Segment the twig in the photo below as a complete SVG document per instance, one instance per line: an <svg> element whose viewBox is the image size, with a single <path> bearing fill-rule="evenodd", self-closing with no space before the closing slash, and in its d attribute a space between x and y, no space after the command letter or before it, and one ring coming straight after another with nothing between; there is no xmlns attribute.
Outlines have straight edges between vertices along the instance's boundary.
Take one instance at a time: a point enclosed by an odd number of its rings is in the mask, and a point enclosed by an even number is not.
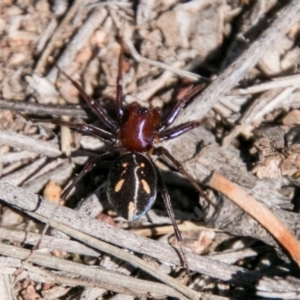
<svg viewBox="0 0 300 300"><path fill-rule="evenodd" d="M47 141L40 140L36 138L31 137L27 135L18 134L18 133L4 131L0 131L0 145L5 145L23 150L26 150L33 153L40 154L50 157L55 158L62 156L62 152L59 150L58 143ZM75 163L83 164L86 160L87 156L94 156L95 153L80 150L76 151L76 157L72 158ZM75 152L74 149L71 150Z"/></svg>
<svg viewBox="0 0 300 300"><path fill-rule="evenodd" d="M241 132L250 124L254 122L260 122L264 115L269 112L273 111L275 107L276 107L293 92L296 88L296 86L292 86L284 89L274 89L270 91L264 93L253 102L244 113L238 121L239 124L235 126L231 132L223 139L222 144L224 146L228 146L231 142L233 138L234 138Z"/></svg>
<svg viewBox="0 0 300 300"><path fill-rule="evenodd" d="M87 113L80 107L71 106L73 107L54 105L45 105L41 104L22 101L18 101L6 100L0 97L0 109L7 109L9 110L23 113L27 115L52 116L67 116L84 118L88 117Z"/></svg>
<svg viewBox="0 0 300 300"><path fill-rule="evenodd" d="M48 141L44 141L33 138L32 137L19 134L12 132L0 131L0 143L1 145L5 145L16 148L19 148L23 150L27 150L31 152L45 155L49 157L56 157L61 156L61 152L58 147L58 145L52 142Z"/></svg>
<svg viewBox="0 0 300 300"><path fill-rule="evenodd" d="M254 249L250 248L244 248L240 250L229 251L225 251L221 253L217 252L210 255L208 256L212 259L216 259L223 262L231 264L233 264L239 261L249 257L255 257L261 253L266 254L271 248L267 246L263 246L259 247L255 247Z"/></svg>
<svg viewBox="0 0 300 300"><path fill-rule="evenodd" d="M242 89L235 89L231 91L231 94L236 95L252 94L257 93L263 92L268 90L282 88L291 86L300 85L300 74L297 74L293 75L284 77L276 78L269 82L263 83L246 88Z"/></svg>
<svg viewBox="0 0 300 300"><path fill-rule="evenodd" d="M97 238L115 245L140 253L153 257L161 261L174 265L182 265L175 250L171 246L149 239L138 236L130 232L115 228L97 220L90 219L73 210L61 206L57 207L54 203L49 202L34 194L25 191L17 187L9 185L8 183L0 181L0 199L26 212L31 215L35 212L34 217L43 221L47 220L51 216L54 208L56 212L52 220L73 228ZM237 284L247 286L257 279L257 275L250 271L234 266L226 265L191 253L187 253L190 269L211 277Z"/></svg>
<svg viewBox="0 0 300 300"><path fill-rule="evenodd" d="M289 96L297 87L295 85L286 88L275 97L268 103L254 116L253 121L256 121L261 119L266 114L274 110L278 105L281 102Z"/></svg>
<svg viewBox="0 0 300 300"><path fill-rule="evenodd" d="M194 100L186 109L176 122L176 124L198 119L202 119L213 106L220 100L221 96L225 94L229 91L248 73L276 42L279 36L284 35L300 18L300 2L296 0L293 0L277 14L279 15L265 32L262 33L236 61L229 66L221 75L204 90L202 94L195 98Z"/></svg>
<svg viewBox="0 0 300 300"><path fill-rule="evenodd" d="M56 167L52 169L47 171L47 167L43 168L44 173L43 174L39 174L36 178L27 180L26 182L22 184L22 188L35 193L39 192L45 185L49 180L50 179L54 180L57 184L59 184L69 178L72 172L73 168L72 164L66 159L58 162Z"/></svg>
<svg viewBox="0 0 300 300"><path fill-rule="evenodd" d="M229 145L227 148L221 147L214 141L214 136L209 132L200 128L173 141L164 142L163 146L186 162L184 166L186 170L195 179L199 181L205 180L215 169L223 175L223 176L240 185L248 192L254 195L258 199L264 202L277 217L282 220L289 229L297 234L298 219L295 214L280 209L279 206L289 200L278 191L285 179L277 180L259 180L249 172L245 164L240 157L240 152ZM257 62L274 44L279 36L285 33L300 17L300 2L295 0L290 2L282 11L279 18L275 20L267 30L228 68L199 96L190 104L178 118L175 125L185 122L202 118L220 98L220 96L224 94L232 88ZM214 217L206 220L208 226L219 228L229 231L236 235L249 236L262 240L271 245L276 245L276 241L256 222L254 222L250 216L244 215L242 210L232 204L233 207L227 207L229 201L225 199L214 214ZM206 145L197 156L191 159L193 153L188 157L181 158L185 152L189 153L186 148L191 148L195 140L202 140ZM237 218L240 222L236 222Z"/></svg>
<svg viewBox="0 0 300 300"><path fill-rule="evenodd" d="M203 128L199 128L188 134L181 138L177 138L177 143L168 147L171 152L182 161L185 160L183 165L187 172L197 181L204 181L210 176L213 171L217 171L225 177L241 186L250 194L263 203L288 227L290 231L295 233L296 237L300 238L298 230L298 215L294 213L280 208L290 202L290 199L282 194L281 187L288 184L288 180L284 178L268 179L259 179L248 171L248 167L243 161L240 156L240 151L230 144L228 147L220 147L213 139L213 134ZM204 216L206 224L206 226L224 230L238 236L249 236L263 241L268 244L276 247L278 244L274 239L260 224L256 222L241 209L226 198L221 198L219 203L212 216L208 213L208 217ZM191 149L197 138L204 140L205 145L198 154L193 157L184 157L185 148Z"/></svg>
<svg viewBox="0 0 300 300"><path fill-rule="evenodd" d="M127 252L109 244L73 229L66 225L59 224L56 222L51 220L50 223L51 226L69 235L78 240L82 241L86 244L94 248L105 252L128 262L132 265L136 267L141 269L159 280L165 283L190 299L198 299L197 293L192 290L181 284L175 279L156 270L151 266L147 263L141 259Z"/></svg>
<svg viewBox="0 0 300 300"><path fill-rule="evenodd" d="M171 225L165 225L167 226L162 226L151 228L131 229L130 231L141 236L151 236L169 234L174 232L174 227ZM202 231L200 230L214 231L218 232L221 230L216 229L208 228L203 225L203 223L192 222L188 221L185 221L180 224L178 224L178 229L179 227L180 232L195 230Z"/></svg>
<svg viewBox="0 0 300 300"><path fill-rule="evenodd" d="M47 161L47 157L43 157L38 159L37 159L21 169L11 174L5 175L7 176L2 177L2 181L3 180L17 186L19 185L32 176L32 174L36 173L45 163Z"/></svg>
<svg viewBox="0 0 300 300"><path fill-rule="evenodd" d="M61 251L65 251L75 253L82 255L87 255L93 257L98 257L100 253L95 250L76 241L50 236L45 235L40 244L40 249L46 248L49 249L53 249ZM2 227L0 231L0 236L1 240L7 240L11 242L20 242L24 244L35 245L38 241L40 237L40 234L33 233L7 229Z"/></svg>
<svg viewBox="0 0 300 300"><path fill-rule="evenodd" d="M296 238L292 234L281 221L264 206L237 185L231 182L221 175L216 172L215 171L209 179L208 178L207 184L214 189L222 193L245 211L261 224L265 228L267 229L269 233L273 235L276 240L287 250L296 263L300 266L300 245Z"/></svg>
<svg viewBox="0 0 300 300"><path fill-rule="evenodd" d="M16 299L13 289L11 287L11 279L8 275L4 273L5 274L0 274L0 279L1 293L1 297L4 299Z"/></svg>
<svg viewBox="0 0 300 300"><path fill-rule="evenodd" d="M107 15L106 9L102 7L94 10L88 17L68 44L67 46L56 62L61 68L67 72L69 65L74 61L77 54L84 46L88 44L88 41L94 32L101 24L105 19ZM57 72L57 68L54 66L47 76L52 82L56 76ZM83 2L79 0L78 4Z"/></svg>
<svg viewBox="0 0 300 300"><path fill-rule="evenodd" d="M138 53L133 44L129 38L125 38L125 41L126 45L129 49L131 54L136 61L141 63L145 63L149 65L155 66L164 70L169 71L181 77L188 78L194 81L198 81L203 77L201 76L196 74L188 71L182 70L177 68L158 61L156 61L143 57Z"/></svg>
<svg viewBox="0 0 300 300"><path fill-rule="evenodd" d="M143 85L143 89L135 94L134 97L141 100L146 103L148 101L160 90L165 88L171 85L172 81L176 80L173 75L172 72L168 71L164 71L159 77ZM182 62L174 62L173 67L181 65L183 65Z"/></svg>
<svg viewBox="0 0 300 300"><path fill-rule="evenodd" d="M35 68L34 72L39 73L43 72L44 67L47 62L47 60L54 48L58 40L62 35L62 33L65 29L65 27L70 21L78 10L79 7L84 5L90 1L88 0L83 1L81 0L75 0L73 4L68 11L66 15L57 28L47 46L46 49L43 50L42 55L39 59L39 60Z"/></svg>
<svg viewBox="0 0 300 300"><path fill-rule="evenodd" d="M38 154L33 153L29 151L21 151L19 152L8 152L4 154L2 154L0 158L0 162L4 164L11 164L22 161L23 160L32 160L37 158Z"/></svg>
<svg viewBox="0 0 300 300"><path fill-rule="evenodd" d="M106 6L111 7L109 6L126 7L126 8L129 7L130 9L131 5L130 3L125 3L121 1L116 1L98 2L98 4L95 0L95 3L88 4L87 7L92 8L98 7L101 6Z"/></svg>
<svg viewBox="0 0 300 300"><path fill-rule="evenodd" d="M176 297L187 299L187 298L183 296L181 292L178 293L173 289L168 286L153 282L132 278L116 272L106 270L102 268L92 268L88 266L59 258L35 252L31 257L31 261L36 264L61 271L72 273L73 275L87 278L89 281L91 280L100 287L106 286L99 283L101 282L109 285L109 289L119 291L121 287L125 288L133 293L138 292L136 294L149 292L170 295L176 295ZM30 251L1 243L0 252L3 255L24 260L29 255ZM192 291L193 293L187 295L188 299L198 299L199 297L197 293ZM181 285L177 282L178 287ZM176 289L180 291L180 288Z"/></svg>

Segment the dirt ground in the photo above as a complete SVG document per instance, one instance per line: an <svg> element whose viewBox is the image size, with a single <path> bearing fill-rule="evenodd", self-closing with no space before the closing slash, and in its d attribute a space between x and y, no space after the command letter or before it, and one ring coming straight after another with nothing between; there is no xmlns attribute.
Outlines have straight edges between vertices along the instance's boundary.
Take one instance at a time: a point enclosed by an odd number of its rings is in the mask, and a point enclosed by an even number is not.
<svg viewBox="0 0 300 300"><path fill-rule="evenodd" d="M300 200L299 195L300 179L300 78L299 74L300 54L299 46L300 1L224 0L181 1L167 0L116 1L64 0L1 0L0 5L0 223L0 299L9 299L300 299L300 227L299 222ZM176 104L186 102L173 124L164 124L158 136L183 123L202 120L201 125L173 139L155 142L156 147L164 147L176 159L175 166L165 155L155 161L167 186L176 220L183 239L181 244L177 239L161 194L159 181L157 200L148 213L136 221L130 222L119 216L107 202L106 185L114 159L101 161L79 181L64 200L62 192L83 169L87 162L101 154L115 151L117 146L107 142L112 137L93 127L115 132L114 126L105 125L84 99L83 94L67 76L80 83L88 98L92 96L114 121L118 122L117 100L118 72L121 66L124 111L135 102L146 109L160 108L164 121ZM81 127L74 130L53 119L79 124L90 124L90 135ZM142 182L144 190L155 188L156 180L148 177ZM185 171L178 172L176 161L181 163ZM94 135L108 137L101 140ZM121 48L123 52L118 65Z"/></svg>

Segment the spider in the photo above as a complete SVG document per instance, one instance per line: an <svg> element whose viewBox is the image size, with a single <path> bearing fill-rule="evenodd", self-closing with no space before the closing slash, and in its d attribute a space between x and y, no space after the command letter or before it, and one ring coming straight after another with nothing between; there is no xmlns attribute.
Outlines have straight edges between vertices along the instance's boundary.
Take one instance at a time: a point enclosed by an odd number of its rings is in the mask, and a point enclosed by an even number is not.
<svg viewBox="0 0 300 300"><path fill-rule="evenodd" d="M122 44L118 60L118 72L116 82L116 108L117 120L113 119L93 98L86 93L79 83L74 80L57 66L60 71L67 77L76 88L92 110L103 123L105 129L87 124L69 122L57 119L37 120L40 122L66 126L86 134L94 136L112 145L114 150L98 156L90 160L76 178L63 192L61 196L61 201L65 200L69 193L82 177L91 170L99 162L118 155L109 172L106 191L108 201L117 214L130 221L135 221L148 212L154 203L159 188L168 214L172 222L176 237L181 247L182 237L177 225L171 203L170 197L160 171L154 163L153 156L164 156L169 159L182 174L186 177L201 194L202 190L198 185L184 169L180 162L175 159L168 150L161 146L155 146L160 142L178 137L203 123L203 120L189 122L169 128L173 123L181 110L192 97L201 90L203 86L196 87L176 104L166 119L162 120L162 114L160 108L145 108L134 102L124 109L123 104L122 69L123 46ZM185 259L183 258L185 264L188 269Z"/></svg>

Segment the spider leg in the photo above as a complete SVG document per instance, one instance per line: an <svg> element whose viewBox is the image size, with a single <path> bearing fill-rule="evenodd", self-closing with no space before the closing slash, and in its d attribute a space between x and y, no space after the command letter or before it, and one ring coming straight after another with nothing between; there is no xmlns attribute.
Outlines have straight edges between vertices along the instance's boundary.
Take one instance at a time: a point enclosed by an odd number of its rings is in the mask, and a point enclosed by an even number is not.
<svg viewBox="0 0 300 300"><path fill-rule="evenodd" d="M186 256L186 253L182 245L182 236L179 229L175 219L174 211L173 210L169 193L163 179L160 171L158 167L155 166L157 172L158 184L164 203L169 217L171 220L172 224L174 228L175 235L180 247L180 257L184 266L186 269L188 274L189 280L190 283L191 281L191 277L189 267Z"/></svg>
<svg viewBox="0 0 300 300"><path fill-rule="evenodd" d="M116 129L117 125L117 124L106 112L92 97L87 94L78 82L74 80L57 65L56 65L60 72L62 72L71 82L79 92L84 99L88 105L107 127L111 129Z"/></svg>
<svg viewBox="0 0 300 300"><path fill-rule="evenodd" d="M116 154L116 152L110 153L112 152L108 153L105 153L92 159L87 163L83 169L70 185L65 189L61 195L59 202L60 203L62 203L67 197L76 184L89 172L93 169L93 168L100 160L104 160ZM26 258L24 262L29 262L34 252L34 251L38 249L42 240L50 226L50 219L52 219L56 211L58 206L56 206L53 211L51 216L47 221L47 222L44 227L40 237L28 256ZM15 273L15 275L17 275L21 273L23 269L23 264Z"/></svg>
<svg viewBox="0 0 300 300"><path fill-rule="evenodd" d="M182 124L179 125L172 128L163 130L163 131L158 134L159 140L161 142L166 140L175 138L197 127L201 125L207 119L203 119L199 121L193 121Z"/></svg>
<svg viewBox="0 0 300 300"><path fill-rule="evenodd" d="M60 200L60 202L65 200L71 191L82 178L89 172L94 168L99 161L104 160L113 156L117 153L115 152L108 152L94 158L87 162L83 169L77 176L69 186L65 189L61 195Z"/></svg>
<svg viewBox="0 0 300 300"><path fill-rule="evenodd" d="M205 86L205 84L201 84L195 87L194 87L186 94L184 96L181 100L178 101L170 113L167 117L160 125L159 131L169 126L174 122L180 111L186 104L189 100L201 91Z"/></svg>
<svg viewBox="0 0 300 300"><path fill-rule="evenodd" d="M117 115L120 121L124 114L123 107L122 101L123 103L123 90L122 71L123 71L122 66L122 60L124 48L123 41L121 38L121 47L118 59L118 73L116 83L117 88L116 89L116 103Z"/></svg>
<svg viewBox="0 0 300 300"><path fill-rule="evenodd" d="M182 237L179 229L176 222L174 213L172 207L170 196L166 186L162 177L161 172L159 169L160 168L155 167L157 172L158 179L158 183L160 190L168 215L172 222L173 226L175 230L175 233L177 240L181 242L182 241Z"/></svg>
<svg viewBox="0 0 300 300"><path fill-rule="evenodd" d="M92 125L80 123L74 123L65 121L58 119L39 119L35 120L31 120L39 123L50 123L56 125L65 126L74 129L83 133L95 136L99 138L105 142L111 143L115 141L115 135L109 132L99 128Z"/></svg>
<svg viewBox="0 0 300 300"><path fill-rule="evenodd" d="M166 148L162 147L158 147L153 149L153 154L158 156L162 156L163 155L169 159L175 166L179 172L187 178L193 186L199 193L200 195L206 199L206 201L215 207L215 205L207 196L203 190L197 183L189 174L184 168L180 162L176 159L175 158Z"/></svg>

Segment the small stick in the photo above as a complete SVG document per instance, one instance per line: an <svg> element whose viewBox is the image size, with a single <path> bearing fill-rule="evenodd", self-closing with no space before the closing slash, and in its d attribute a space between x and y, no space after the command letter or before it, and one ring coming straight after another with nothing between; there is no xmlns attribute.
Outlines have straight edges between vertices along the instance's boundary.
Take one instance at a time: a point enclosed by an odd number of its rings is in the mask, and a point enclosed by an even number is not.
<svg viewBox="0 0 300 300"><path fill-rule="evenodd" d="M259 93L270 90L275 89L288 87L292 86L299 85L300 79L300 74L294 74L294 75L277 78L273 78L272 81L266 82L252 86L242 89L236 89L232 90L230 94L237 95L252 94Z"/></svg>
<svg viewBox="0 0 300 300"><path fill-rule="evenodd" d="M113 285L117 288L120 287L126 288L130 291L134 291L135 288L139 291L150 291L154 293L159 291L159 293L166 294L175 295L181 299L199 299L198 293L184 286L171 277L165 274L161 274L165 279L166 285L159 283L151 282L147 282L144 280L137 279L115 272L99 268L95 268L60 258L47 255L36 252L32 254L32 262L35 264L68 273L72 272L73 277L81 278L85 279L89 282L94 281L95 285L98 283ZM0 253L3 255L24 260L29 254L30 250L23 249L13 246L2 244L0 244ZM141 259L129 253L125 253L130 257L130 256L141 262L144 266L148 265ZM151 273L160 273L157 269ZM169 282L173 280L173 288L171 283ZM121 252L125 252L123 250L117 249Z"/></svg>
<svg viewBox="0 0 300 300"><path fill-rule="evenodd" d="M216 172L215 171L208 180L207 184L212 188L222 193L246 212L256 220L279 242L289 253L293 259L297 264L300 268L300 244L284 224L264 206L260 203L254 198L237 185L228 180L224 177Z"/></svg>
<svg viewBox="0 0 300 300"><path fill-rule="evenodd" d="M64 32L66 26L74 16L78 10L80 6L83 6L86 2L87 1L76 0L69 9L66 15L58 26L53 34L51 39L48 43L47 47L43 51L41 56L35 68L34 72L38 73L43 71L44 66L45 67L48 58L55 47L56 43L63 35L63 30Z"/></svg>
<svg viewBox="0 0 300 300"><path fill-rule="evenodd" d="M274 89L264 93L259 96L246 110L238 121L238 125L234 127L230 133L223 139L222 146L228 146L237 135L245 129L245 127L254 122L261 122L262 118L268 113L272 111L285 99L291 94L293 93L297 86L291 86L284 89Z"/></svg>
<svg viewBox="0 0 300 300"><path fill-rule="evenodd" d="M80 240L85 244L100 250L123 260L127 261L134 266L141 269L174 289L180 293L186 296L190 299L199 299L197 292L194 291L179 282L168 275L167 275L156 269L143 260L136 256L122 250L115 246L109 244L91 236L81 232L66 225L56 222L52 218L49 223L50 226L57 229L62 231L68 235ZM31 252L27 257L25 261L30 257L30 260L34 262L34 258L38 255L36 252ZM26 258L23 255L22 259Z"/></svg>
<svg viewBox="0 0 300 300"><path fill-rule="evenodd" d="M77 54L83 47L87 45L90 38L95 31L95 30L99 28L107 16L107 10L99 8L101 9L96 9L88 15L87 19L83 23L78 29L76 33L72 38L68 44L65 49L55 62L62 67L66 72L74 61ZM56 80L57 72L56 68L52 68L48 74L46 78L53 82ZM57 30L58 37L61 37L61 30L65 27L62 27L62 22ZM82 1L77 1L72 6L79 5L83 5L88 2L85 0L84 2ZM34 71L37 72L37 67ZM47 55L51 54L52 51ZM45 51L43 51L44 56ZM62 21L65 22L65 19Z"/></svg>
<svg viewBox="0 0 300 300"><path fill-rule="evenodd" d="M186 78L187 78L194 81L198 81L204 77L186 70L179 69L171 65L171 66L164 63L146 58L142 56L138 53L130 39L126 38L125 39L126 46L129 48L131 54L135 60L141 63L145 63L149 65L155 66L164 70L169 71L181 77ZM206 77L205 80L207 80Z"/></svg>
<svg viewBox="0 0 300 300"><path fill-rule="evenodd" d="M35 153L42 154L49 157L58 157L62 154L57 144L53 142L47 141L38 140L38 139L28 136L12 132L2 131L0 133L0 145L5 145L16 148L29 151Z"/></svg>
<svg viewBox="0 0 300 300"><path fill-rule="evenodd" d="M297 0L292 0L288 4L277 13L278 17L271 23L269 28L264 31L235 61L220 74L218 78L214 81L199 95L195 99L183 112L176 121L175 125L189 121L203 118L207 113L221 98L225 94L231 90L257 63L275 44L280 36L284 35L300 18L300 2Z"/></svg>
<svg viewBox="0 0 300 300"><path fill-rule="evenodd" d="M58 206L51 202L45 200L41 197L37 195L0 180L0 199L5 202L15 207L24 211L28 214L33 211L35 212L34 217L43 222L53 215L53 210L56 209L56 212L51 221L57 221L57 224L61 223L70 227L78 230L94 237L115 245L119 247L128 249L154 258L165 263L173 265L180 265L180 260L174 248L169 245L150 239L143 238L132 233L109 225L98 220L89 218L73 210L62 206ZM209 259L203 256L196 255L192 253L187 253L188 259L190 263L191 270L195 271L214 278L234 284L247 286L257 279L254 272L236 266L223 264ZM57 230L63 231L63 227L56 227ZM79 235L75 240L80 240ZM238 273L240 276L234 276ZM92 247L95 248L95 243Z"/></svg>
<svg viewBox="0 0 300 300"><path fill-rule="evenodd" d="M130 232L132 232L141 236L147 237L152 236L157 236L167 234L174 233L174 227L171 225L166 225L164 226L157 226L149 228L144 228L130 229ZM223 231L215 228L210 228L206 227L203 223L199 222L197 222L183 221L182 223L177 225L180 232L188 231L192 230L205 231L221 232Z"/></svg>
<svg viewBox="0 0 300 300"><path fill-rule="evenodd" d="M80 107L76 106L72 106L50 105L45 105L38 103L34 103L23 101L17 100L19 101L8 100L4 100L6 99L0 97L0 109L5 109L9 110L23 113L27 115L34 114L41 116L58 116L56 117L62 116L66 116L86 118L88 117L86 112Z"/></svg>

